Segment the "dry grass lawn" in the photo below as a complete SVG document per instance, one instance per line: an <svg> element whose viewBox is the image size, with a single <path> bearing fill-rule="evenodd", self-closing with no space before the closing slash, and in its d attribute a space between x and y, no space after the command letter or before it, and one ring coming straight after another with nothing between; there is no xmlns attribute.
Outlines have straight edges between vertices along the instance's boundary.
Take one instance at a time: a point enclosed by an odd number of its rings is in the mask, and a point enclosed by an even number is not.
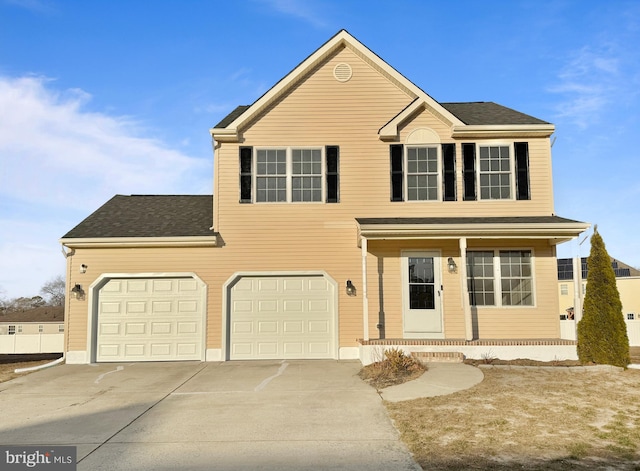
<svg viewBox="0 0 640 471"><path fill-rule="evenodd" d="M36 366L50 362L60 357L60 354L35 354L31 355L0 355L0 383L1 383L29 373L15 373L14 369L26 368Z"/></svg>
<svg viewBox="0 0 640 471"><path fill-rule="evenodd" d="M533 470L640 469L640 371L578 371L574 369L558 367L553 369L483 369L485 380L474 388L451 395L397 403L386 403L391 415L404 440L424 470L450 470L473 469L507 470L516 469Z"/></svg>

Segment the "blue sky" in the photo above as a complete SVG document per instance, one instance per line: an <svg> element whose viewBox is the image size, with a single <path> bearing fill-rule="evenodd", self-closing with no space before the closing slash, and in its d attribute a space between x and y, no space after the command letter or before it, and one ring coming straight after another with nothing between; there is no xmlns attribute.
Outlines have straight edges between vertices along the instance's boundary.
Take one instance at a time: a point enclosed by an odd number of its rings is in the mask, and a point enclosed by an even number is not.
<svg viewBox="0 0 640 471"><path fill-rule="evenodd" d="M238 105L251 103L343 27L439 102L493 101L556 124L553 158L556 213L561 216L597 224L611 255L634 266L640 266L640 153L635 146L640 130L640 1L553 0L437 1L419 0L244 0L228 1L200 0L0 0L0 297L34 296L45 282L65 271L58 239L115 194L206 194L212 192L213 157L208 129ZM559 256L573 256L578 250L577 241L560 247ZM585 242L579 252L587 256L589 248Z"/></svg>

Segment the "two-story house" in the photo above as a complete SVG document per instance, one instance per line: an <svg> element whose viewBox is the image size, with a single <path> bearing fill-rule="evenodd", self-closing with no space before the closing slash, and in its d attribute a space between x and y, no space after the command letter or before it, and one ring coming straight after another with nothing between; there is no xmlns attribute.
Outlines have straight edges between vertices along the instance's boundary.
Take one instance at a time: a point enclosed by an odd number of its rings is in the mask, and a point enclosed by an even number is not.
<svg viewBox="0 0 640 471"><path fill-rule="evenodd" d="M410 350L460 352L473 357L489 350L496 356L526 356L537 359L575 357L575 342L560 340L555 244L577 237L589 225L554 215L550 139L554 125L492 102L439 103L344 30L335 35L251 105L238 107L210 130L214 144L214 196L116 196L60 239L68 254L67 284L75 290L67 301L67 362L170 360L301 359L360 359L367 364L382 348L394 345Z"/></svg>

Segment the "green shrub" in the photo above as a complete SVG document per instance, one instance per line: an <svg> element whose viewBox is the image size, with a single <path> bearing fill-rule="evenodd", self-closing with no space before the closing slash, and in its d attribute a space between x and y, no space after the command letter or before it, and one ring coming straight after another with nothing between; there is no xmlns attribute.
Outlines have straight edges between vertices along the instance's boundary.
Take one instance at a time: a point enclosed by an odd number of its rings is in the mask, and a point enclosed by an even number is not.
<svg viewBox="0 0 640 471"><path fill-rule="evenodd" d="M591 251L587 262L588 266L587 286L583 309L583 316L577 326L577 337L578 341L577 350L580 361L584 363L610 364L616 366L626 367L630 362L629 343L614 271L603 241L596 228L591 239Z"/></svg>

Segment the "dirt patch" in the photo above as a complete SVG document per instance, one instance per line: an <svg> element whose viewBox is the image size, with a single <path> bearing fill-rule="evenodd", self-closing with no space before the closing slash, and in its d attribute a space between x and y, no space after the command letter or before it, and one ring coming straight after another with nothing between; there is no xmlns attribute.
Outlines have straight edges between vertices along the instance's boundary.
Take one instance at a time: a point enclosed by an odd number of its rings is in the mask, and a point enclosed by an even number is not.
<svg viewBox="0 0 640 471"><path fill-rule="evenodd" d="M473 388L450 395L387 404L391 416L420 465L426 470L488 469L493 470L522 469L527 470L640 469L640 370L615 371L579 370L568 368L555 369L483 370L485 380Z"/></svg>
<svg viewBox="0 0 640 471"><path fill-rule="evenodd" d="M0 382L8 381L22 375L29 374L27 373L14 373L15 369L32 367L47 363L61 357L61 354L25 354L23 355L0 355Z"/></svg>

